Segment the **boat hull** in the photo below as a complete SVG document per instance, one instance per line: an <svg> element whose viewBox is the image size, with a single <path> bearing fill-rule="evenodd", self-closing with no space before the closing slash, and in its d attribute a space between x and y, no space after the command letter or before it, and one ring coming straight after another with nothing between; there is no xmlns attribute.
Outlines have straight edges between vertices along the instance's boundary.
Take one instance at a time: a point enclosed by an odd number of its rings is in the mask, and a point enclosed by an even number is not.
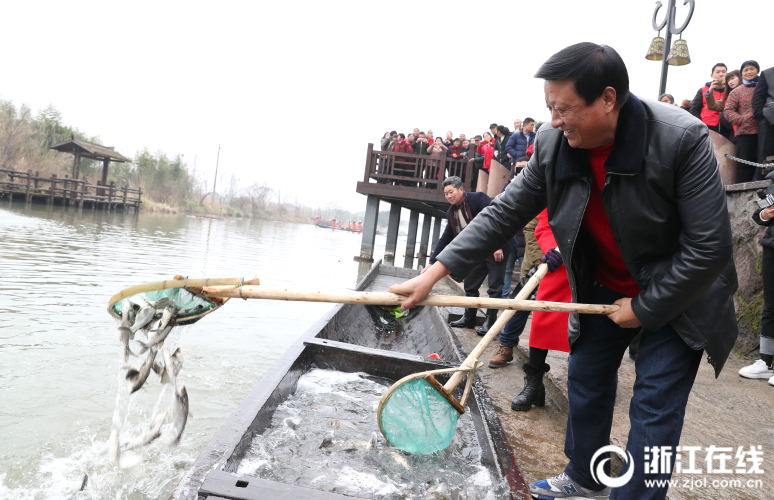
<svg viewBox="0 0 774 500"><path fill-rule="evenodd" d="M322 499L349 499L353 497L299 487L235 473L255 437L266 431L278 406L294 393L300 377L314 367L351 373L362 372L372 376L395 380L416 372L456 366L467 355L436 307L421 308L406 321L401 320L402 329L387 337L377 326L367 305L340 305L335 307L307 331L274 365L226 422L183 478L170 498L181 499ZM476 375L467 408L472 418L481 450L482 463L494 477L507 479L513 498L529 498L528 491L493 406L480 379ZM416 271L384 267L377 263L358 286L358 290L380 288L391 279L403 279ZM441 360L427 358L428 349L441 355ZM443 384L445 377L439 377Z"/></svg>

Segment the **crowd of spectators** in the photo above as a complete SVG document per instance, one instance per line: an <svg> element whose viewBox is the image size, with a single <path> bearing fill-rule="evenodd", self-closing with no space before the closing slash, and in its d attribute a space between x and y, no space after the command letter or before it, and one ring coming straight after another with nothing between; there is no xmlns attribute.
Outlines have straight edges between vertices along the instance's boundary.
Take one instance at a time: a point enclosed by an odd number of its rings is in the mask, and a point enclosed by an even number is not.
<svg viewBox="0 0 774 500"><path fill-rule="evenodd" d="M681 107L703 122L711 130L721 135L736 145L737 150L736 157L759 165L737 162L737 183L763 179L765 172L763 167L758 166L766 163L774 154L774 67L761 72L759 63L750 59L741 64L740 69L729 70L725 63L717 63L712 68L709 81L698 89L692 101L683 100ZM659 98L663 102L676 105L673 96L669 94L664 94Z"/></svg>
<svg viewBox="0 0 774 500"><path fill-rule="evenodd" d="M766 172L760 165L769 162L774 153L774 67L761 72L759 64L752 59L742 63L739 70L731 70L723 63L717 63L712 68L709 81L699 88L692 100L685 99L679 106L706 124L709 129L721 135L737 146L736 157L758 165L737 162L737 183L762 179ZM435 137L432 129L425 132L417 128L407 135L394 131L386 132L381 141L381 150L402 153L435 156L443 156L456 160L468 160L474 164L472 184L475 188L479 171L490 172L492 159L511 169L512 176L517 173L516 162L531 155L535 133L542 124L529 117L523 120L515 119L513 131L504 125L490 124L488 132L468 138L465 134L455 135L451 130L446 133L445 138ZM678 106L673 95L665 93L658 99L666 104Z"/></svg>
<svg viewBox="0 0 774 500"><path fill-rule="evenodd" d="M521 167L517 167L517 163L525 161L531 154L536 131L542 123L536 123L534 119L528 117L523 120L517 118L514 122L514 131L510 130L506 125L490 124L488 132L468 138L465 134L455 135L451 130L446 133L445 138L435 137L432 129L426 132L416 128L407 135L394 131L386 132L381 140L381 151L433 156L445 156L454 160L466 160L474 164L472 183L474 187L480 171L490 172L491 163L494 159L510 170L514 176Z"/></svg>

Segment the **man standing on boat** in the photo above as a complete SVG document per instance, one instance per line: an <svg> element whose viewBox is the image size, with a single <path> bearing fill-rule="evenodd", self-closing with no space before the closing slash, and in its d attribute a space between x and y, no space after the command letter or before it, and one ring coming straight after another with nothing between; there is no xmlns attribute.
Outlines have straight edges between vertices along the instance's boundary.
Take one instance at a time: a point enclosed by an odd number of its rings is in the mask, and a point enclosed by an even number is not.
<svg viewBox="0 0 774 500"><path fill-rule="evenodd" d="M389 290L409 297L402 307L410 307L426 296L437 279L449 274L464 276L547 206L548 221L556 239L567 272L573 303L617 304L620 308L608 316L570 314L568 336L571 349L568 370L569 411L565 447L569 463L559 476L529 484L533 498L665 499L667 486L648 486L645 481L670 479L672 467L646 473L647 450L657 447L674 457L680 437L687 401L704 351L718 376L738 335L732 296L738 285L732 257L732 237L723 184L706 125L678 108L641 100L630 94L627 68L617 52L608 46L582 42L559 51L541 66L535 77L544 79L545 100L552 114L551 124L538 130L528 167L437 257L438 261L422 275ZM597 450L609 444L619 365L629 342L642 330L630 416L631 427L626 450L630 457L620 476L629 481L613 490L591 462Z"/></svg>
<svg viewBox="0 0 774 500"><path fill-rule="evenodd" d="M447 211L447 224L429 260L431 265L436 262L436 256L444 250L449 243L461 233L480 212L490 204L491 200L487 194L482 192L465 193L462 180L456 176L452 176L443 181L444 195L451 205ZM506 266L509 254L516 249L512 241L508 242L489 254L474 270L470 271L464 281L465 294L469 297L479 297L479 289L483 283L484 279L488 277L488 295L492 298L501 298ZM475 326L477 308L466 308L462 318L451 323L451 326L462 328L471 328ZM484 335L495 322L497 318L498 309L488 309L485 323L476 331L480 335ZM430 267L423 268L423 273Z"/></svg>

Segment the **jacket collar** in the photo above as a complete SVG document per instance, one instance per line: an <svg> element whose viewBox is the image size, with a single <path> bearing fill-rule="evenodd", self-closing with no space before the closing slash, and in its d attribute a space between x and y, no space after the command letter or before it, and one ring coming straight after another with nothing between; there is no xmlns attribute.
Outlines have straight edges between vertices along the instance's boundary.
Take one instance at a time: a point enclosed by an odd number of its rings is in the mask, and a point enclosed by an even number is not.
<svg viewBox="0 0 774 500"><path fill-rule="evenodd" d="M608 172L616 174L631 175L638 174L641 168L644 155L646 134L645 109L641 101L631 93L629 98L620 111L615 137L615 143L612 151L605 164L605 168ZM556 169L556 180L560 182L576 178L591 176L587 150L583 149L570 147L568 141L562 134L561 144L557 158Z"/></svg>

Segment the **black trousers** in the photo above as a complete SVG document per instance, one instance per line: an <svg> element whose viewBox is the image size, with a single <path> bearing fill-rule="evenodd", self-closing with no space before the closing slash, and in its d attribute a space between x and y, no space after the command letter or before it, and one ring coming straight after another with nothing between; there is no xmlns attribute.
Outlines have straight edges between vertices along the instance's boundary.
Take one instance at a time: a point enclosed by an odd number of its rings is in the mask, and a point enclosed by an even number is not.
<svg viewBox="0 0 774 500"><path fill-rule="evenodd" d="M774 125L768 123L765 118L758 122L758 163L764 163L767 157L774 156Z"/></svg>
<svg viewBox="0 0 774 500"><path fill-rule="evenodd" d="M502 298L502 290L504 282L505 270L507 263L507 257L504 257L500 262L496 262L492 254L486 260L472 271L464 281L464 288L467 297L479 297L479 289L483 283L484 279L488 276L488 294L490 298Z"/></svg>
<svg viewBox="0 0 774 500"><path fill-rule="evenodd" d="M757 162L757 144L758 134L751 135L746 134L736 136L737 153L737 157L746 160L753 162ZM737 183L750 182L754 180L759 180L763 178L760 172L761 169L741 163L737 163Z"/></svg>
<svg viewBox="0 0 774 500"><path fill-rule="evenodd" d="M761 321L761 354L774 354L773 346L774 348L774 249L764 246L762 257L762 276L763 284L764 304Z"/></svg>

